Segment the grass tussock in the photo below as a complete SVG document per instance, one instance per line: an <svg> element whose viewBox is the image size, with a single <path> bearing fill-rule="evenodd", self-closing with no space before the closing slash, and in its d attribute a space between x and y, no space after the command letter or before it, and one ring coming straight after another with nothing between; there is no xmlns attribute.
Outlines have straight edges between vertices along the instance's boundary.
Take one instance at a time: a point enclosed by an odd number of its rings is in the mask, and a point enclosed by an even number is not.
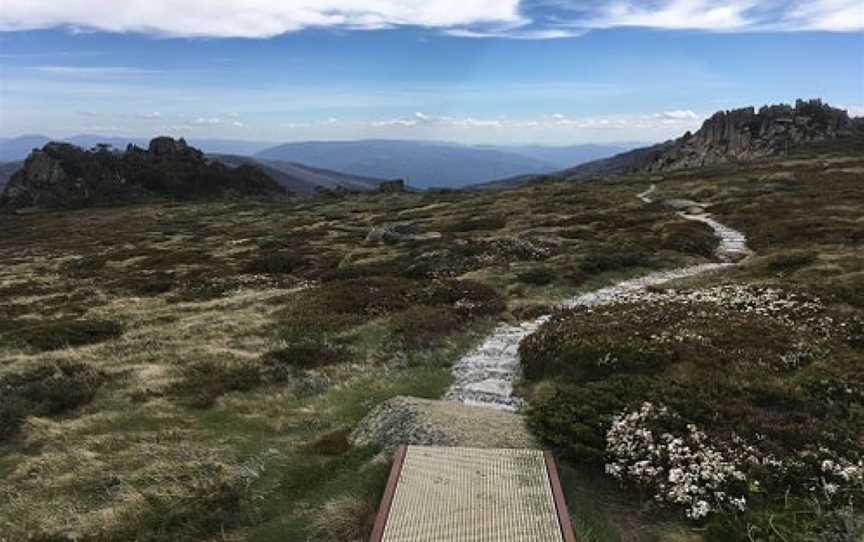
<svg viewBox="0 0 864 542"><path fill-rule="evenodd" d="M202 360L182 367L179 372L179 379L170 386L169 393L182 403L197 408L206 408L212 406L216 400L227 393L249 391L263 384L263 380L261 371L256 363L247 361Z"/></svg>
<svg viewBox="0 0 864 542"><path fill-rule="evenodd" d="M102 342L118 337L124 333L125 327L122 323L108 320L78 319L68 318L21 327L6 336L11 342L20 344L33 351L42 352L57 350L69 347L78 347Z"/></svg>
<svg viewBox="0 0 864 542"><path fill-rule="evenodd" d="M29 416L58 416L67 414L75 409L91 402L105 379L105 375L90 366L80 363L68 362L44 363L27 371L6 374L0 378L0 441L15 435L19 430L25 418Z"/></svg>

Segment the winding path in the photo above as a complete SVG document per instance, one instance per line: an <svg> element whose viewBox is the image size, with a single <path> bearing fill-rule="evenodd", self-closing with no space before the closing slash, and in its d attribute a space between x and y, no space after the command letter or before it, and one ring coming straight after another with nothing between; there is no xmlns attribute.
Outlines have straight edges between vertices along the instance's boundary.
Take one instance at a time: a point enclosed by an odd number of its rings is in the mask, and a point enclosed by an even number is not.
<svg viewBox="0 0 864 542"><path fill-rule="evenodd" d="M533 320L516 325L501 323L482 344L461 358L452 368L454 381L445 396L446 400L472 405L509 410L518 410L525 405L522 399L513 396L513 384L521 376L521 370L518 349L522 340L536 331L550 316L546 315ZM562 302L563 307L596 306L608 303L622 294L728 267L753 253L747 246L747 240L744 234L718 222L705 213L695 214L680 212L681 218L702 222L712 228L719 241L717 254L722 263L711 263L652 273L580 295ZM645 203L653 203L651 196L657 187L653 185L647 190L636 196Z"/></svg>

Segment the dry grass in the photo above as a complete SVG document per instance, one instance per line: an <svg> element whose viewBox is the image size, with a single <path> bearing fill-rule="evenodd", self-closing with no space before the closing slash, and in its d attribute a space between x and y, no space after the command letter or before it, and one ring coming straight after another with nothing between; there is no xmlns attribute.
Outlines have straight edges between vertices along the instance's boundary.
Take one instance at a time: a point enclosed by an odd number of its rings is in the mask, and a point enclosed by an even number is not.
<svg viewBox="0 0 864 542"><path fill-rule="evenodd" d="M599 249L611 253L640 240L656 244L662 256L640 264L660 267L705 260L689 250L663 248L663 227L677 221L663 210L641 207L626 182L596 187L549 185L506 193L365 195L337 200L310 200L270 205L261 203L161 204L0 217L4 235L0 242L0 378L14 378L48 364L80 364L104 375L96 392L59 413L32 408L14 416L16 428L0 446L0 541L73 534L83 540L129 539L200 540L221 536L236 540L273 540L360 536L387 472L370 461L375 451L354 450L343 437L375 405L398 394L437 398L449 384L448 366L498 319L576 291L581 284L608 281L638 269L590 270L578 284L565 277ZM422 231L442 231L442 239L413 243L365 243L368 228L394 221L410 222ZM334 515L347 518L341 524L319 521Z"/></svg>
<svg viewBox="0 0 864 542"><path fill-rule="evenodd" d="M524 319L563 297L652 269L706 262L713 246L706 226L682 221L660 206L645 206L633 197L652 181L638 178L586 185L545 183L508 192L374 195L268 204L260 203L161 204L0 217L0 338L0 379L27 373L47 364L81 364L104 376L92 397L57 414L31 410L0 448L0 541L74 534L83 540L133 539L144 540L285 540L361 538L386 476L386 466L374 462L375 451L347 447L343 435L376 405L398 394L437 398L449 384L449 365L499 319ZM718 170L694 177L679 173L660 184L660 194L708 199L722 218L752 234L759 256L731 276L739 280L790 283L839 297L851 311L862 305L860 179L851 158L832 174L810 160L783 165L795 178L760 180L774 170ZM442 231L441 239L412 243L366 243L370 227L408 221L422 231ZM65 339L47 345L36 332L51 325ZM830 188L830 201L818 196Z"/></svg>

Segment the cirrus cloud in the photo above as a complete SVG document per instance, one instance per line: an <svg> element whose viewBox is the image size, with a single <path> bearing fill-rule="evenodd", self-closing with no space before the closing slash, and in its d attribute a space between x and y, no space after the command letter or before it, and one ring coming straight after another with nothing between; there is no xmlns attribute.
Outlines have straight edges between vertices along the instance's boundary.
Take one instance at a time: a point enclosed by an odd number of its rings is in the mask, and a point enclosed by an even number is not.
<svg viewBox="0 0 864 542"><path fill-rule="evenodd" d="M641 27L669 30L698 30L716 32L782 31L819 31L852 32L864 29L864 5L858 0L435 0L292 0L284 3L264 0L128 0L120 4L110 0L4 0L0 20L0 31L65 27L83 31L132 32L177 37L222 37L267 38L308 28L330 28L369 30L408 26L436 29L450 36L468 38L553 39L579 36L592 30L623 27Z"/></svg>
<svg viewBox="0 0 864 542"><path fill-rule="evenodd" d="M63 26L112 32L136 32L185 37L231 37L264 38L312 27L339 27L353 29L374 29L405 25L440 28L487 23L522 23L518 10L519 0L292 0L288 2L274 2L270 0L184 0L128 0L120 4L111 0L4 0L0 21L0 30L23 30Z"/></svg>

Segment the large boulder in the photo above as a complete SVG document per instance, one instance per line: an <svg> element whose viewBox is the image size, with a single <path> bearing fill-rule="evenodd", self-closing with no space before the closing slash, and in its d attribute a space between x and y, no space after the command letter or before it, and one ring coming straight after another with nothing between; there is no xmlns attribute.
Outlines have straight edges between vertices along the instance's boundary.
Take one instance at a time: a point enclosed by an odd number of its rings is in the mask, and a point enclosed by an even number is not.
<svg viewBox="0 0 864 542"><path fill-rule="evenodd" d="M359 446L376 446L386 450L392 450L403 444L422 445L458 446L481 448L539 448L538 443L528 429L524 417L516 413L488 408L471 406L455 402L439 401L400 396L381 404L365 417L351 435L352 444Z"/></svg>

